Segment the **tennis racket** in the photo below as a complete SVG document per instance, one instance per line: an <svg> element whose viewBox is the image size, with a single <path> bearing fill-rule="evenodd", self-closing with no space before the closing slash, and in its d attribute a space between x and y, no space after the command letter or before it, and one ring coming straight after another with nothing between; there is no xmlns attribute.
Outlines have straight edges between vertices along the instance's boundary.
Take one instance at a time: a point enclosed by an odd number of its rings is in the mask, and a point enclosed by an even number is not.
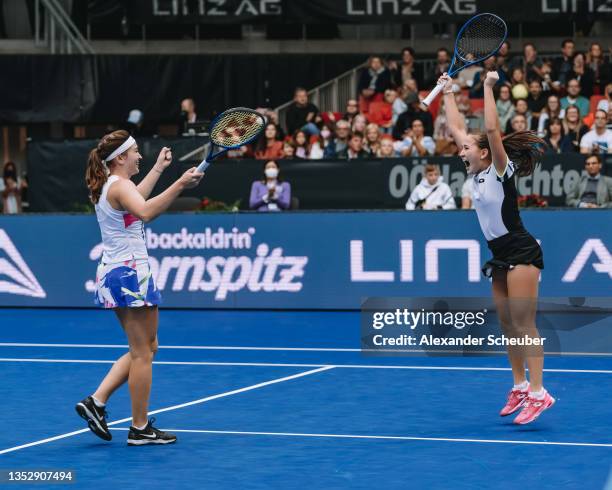
<svg viewBox="0 0 612 490"><path fill-rule="evenodd" d="M460 30L456 39L453 58L447 74L452 77L464 68L480 63L495 54L507 38L507 26L503 19L492 13L483 13L474 16L465 23ZM443 88L443 84L438 84L422 102L425 106L429 106Z"/></svg>
<svg viewBox="0 0 612 490"><path fill-rule="evenodd" d="M266 119L260 114L254 110L247 108L238 107L227 110L220 114L212 121L209 129L211 144L207 155L197 168L197 172L204 172L208 167L213 159L232 149L238 148L253 141L261 134L265 127L266 123Z"/></svg>

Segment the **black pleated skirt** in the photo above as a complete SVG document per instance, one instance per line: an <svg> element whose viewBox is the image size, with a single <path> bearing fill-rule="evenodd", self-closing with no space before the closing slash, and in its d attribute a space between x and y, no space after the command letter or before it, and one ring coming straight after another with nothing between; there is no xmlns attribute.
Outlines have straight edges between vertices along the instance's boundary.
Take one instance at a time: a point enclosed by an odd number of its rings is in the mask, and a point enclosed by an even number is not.
<svg viewBox="0 0 612 490"><path fill-rule="evenodd" d="M511 270L518 264L533 265L540 269L544 268L542 249L533 236L526 231L520 231L516 232L511 232L488 242L488 246L494 257L485 263L482 269L483 274L487 277L491 277L494 270Z"/></svg>

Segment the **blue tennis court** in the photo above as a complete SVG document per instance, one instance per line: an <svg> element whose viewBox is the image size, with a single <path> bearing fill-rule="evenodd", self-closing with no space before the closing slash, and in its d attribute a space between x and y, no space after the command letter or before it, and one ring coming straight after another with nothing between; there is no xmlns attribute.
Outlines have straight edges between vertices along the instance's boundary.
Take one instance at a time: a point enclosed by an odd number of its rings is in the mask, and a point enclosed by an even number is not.
<svg viewBox="0 0 612 490"><path fill-rule="evenodd" d="M126 445L130 413L128 387L122 387L107 405L114 439L107 443L92 435L74 411L74 404L93 391L113 361L128 349L113 313L95 310L54 310L0 309L0 421L0 470L38 468L75 471L77 486L138 484L146 473L147 488L489 488L605 488L612 463L612 439L609 420L612 397L612 369L606 357L556 357L547 359L546 387L557 397L557 404L534 423L521 428L498 416L511 377L504 357L365 357L359 351L359 312L227 311L161 310L160 347L154 366L150 411L162 429L176 433L180 440L173 446L133 448Z"/></svg>

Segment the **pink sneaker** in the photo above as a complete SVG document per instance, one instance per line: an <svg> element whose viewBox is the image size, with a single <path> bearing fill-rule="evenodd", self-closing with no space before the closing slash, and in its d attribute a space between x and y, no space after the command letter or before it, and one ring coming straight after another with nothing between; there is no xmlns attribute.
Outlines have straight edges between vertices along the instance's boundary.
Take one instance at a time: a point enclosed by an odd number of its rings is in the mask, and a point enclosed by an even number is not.
<svg viewBox="0 0 612 490"><path fill-rule="evenodd" d="M507 401L505 405L500 412L500 416L505 416L509 415L513 413L517 410L524 404L527 399L528 395L529 386L524 390L518 390L513 389L509 392Z"/></svg>
<svg viewBox="0 0 612 490"><path fill-rule="evenodd" d="M519 415L514 419L514 423L524 425L532 422L542 414L542 412L554 405L555 399L546 391L544 399L537 399L529 395Z"/></svg>

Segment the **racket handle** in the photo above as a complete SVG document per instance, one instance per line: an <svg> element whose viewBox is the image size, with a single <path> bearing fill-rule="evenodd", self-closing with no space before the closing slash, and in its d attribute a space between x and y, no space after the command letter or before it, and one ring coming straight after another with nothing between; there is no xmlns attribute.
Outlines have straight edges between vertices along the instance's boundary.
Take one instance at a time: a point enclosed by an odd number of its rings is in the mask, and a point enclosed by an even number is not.
<svg viewBox="0 0 612 490"><path fill-rule="evenodd" d="M207 169L210 164L210 162L208 162L205 160L203 160L199 165L197 168L197 172L203 173L201 172L203 172Z"/></svg>
<svg viewBox="0 0 612 490"><path fill-rule="evenodd" d="M438 84L428 95L421 103L427 107L431 104L442 90L443 90L444 84Z"/></svg>

